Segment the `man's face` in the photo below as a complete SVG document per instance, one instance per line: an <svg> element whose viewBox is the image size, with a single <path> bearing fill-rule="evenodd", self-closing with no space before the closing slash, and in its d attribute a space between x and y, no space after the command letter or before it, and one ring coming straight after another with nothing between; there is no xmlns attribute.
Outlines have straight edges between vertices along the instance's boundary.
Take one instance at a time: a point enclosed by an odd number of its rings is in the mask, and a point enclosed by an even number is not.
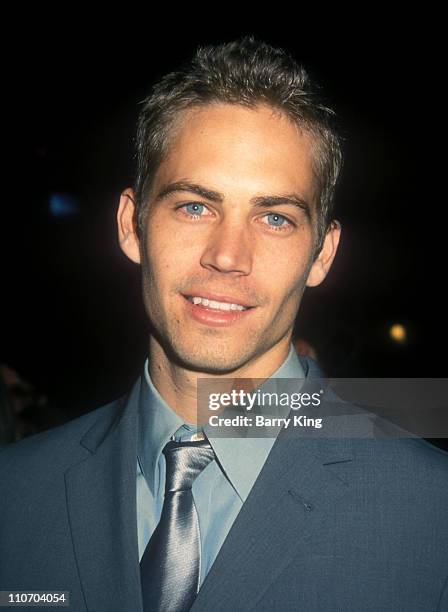
<svg viewBox="0 0 448 612"><path fill-rule="evenodd" d="M230 372L256 359L280 343L288 343L304 289L307 284L319 284L326 273L319 262L313 263L313 248L316 236L315 183L312 167L312 140L284 116L280 116L267 106L261 106L254 110L234 105L223 104L191 109L185 114L167 155L155 175L148 206L144 234L139 247L142 266L145 307L163 349L189 368L204 372L221 373ZM213 300L212 304L197 299Z"/></svg>

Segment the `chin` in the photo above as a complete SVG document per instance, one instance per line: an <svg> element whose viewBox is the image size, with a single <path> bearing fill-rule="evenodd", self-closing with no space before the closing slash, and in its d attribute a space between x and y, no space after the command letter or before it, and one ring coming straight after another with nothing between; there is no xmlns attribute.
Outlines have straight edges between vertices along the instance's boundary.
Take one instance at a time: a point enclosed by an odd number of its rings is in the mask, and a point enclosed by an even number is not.
<svg viewBox="0 0 448 612"><path fill-rule="evenodd" d="M203 343L200 348L198 345L192 346L174 341L172 344L173 350L180 364L189 369L210 374L221 374L230 373L245 364L250 358L252 353L247 345L244 348L241 346L232 350L228 345L225 349L222 342L215 342Z"/></svg>

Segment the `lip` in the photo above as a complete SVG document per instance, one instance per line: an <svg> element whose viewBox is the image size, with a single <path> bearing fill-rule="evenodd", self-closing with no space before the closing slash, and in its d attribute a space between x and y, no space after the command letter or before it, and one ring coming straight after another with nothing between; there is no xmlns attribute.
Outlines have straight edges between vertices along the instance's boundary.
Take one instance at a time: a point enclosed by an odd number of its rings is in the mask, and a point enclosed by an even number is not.
<svg viewBox="0 0 448 612"><path fill-rule="evenodd" d="M191 302L187 299L186 295L181 295L188 314L196 321L204 325L218 327L226 327L235 324L249 315L255 308L252 307L242 311L236 310L226 311L209 308L200 304L196 305ZM201 293L201 297L207 297L205 294ZM218 299L215 294L215 298L207 298L210 299ZM221 301L228 301L221 298ZM229 302L233 304L238 302Z"/></svg>
<svg viewBox="0 0 448 612"><path fill-rule="evenodd" d="M247 308L253 308L254 306L245 302L244 300L239 299L239 298L221 294L216 294L198 290L198 293L190 292L186 294L181 294L185 297L202 297L206 299L222 302L238 304Z"/></svg>

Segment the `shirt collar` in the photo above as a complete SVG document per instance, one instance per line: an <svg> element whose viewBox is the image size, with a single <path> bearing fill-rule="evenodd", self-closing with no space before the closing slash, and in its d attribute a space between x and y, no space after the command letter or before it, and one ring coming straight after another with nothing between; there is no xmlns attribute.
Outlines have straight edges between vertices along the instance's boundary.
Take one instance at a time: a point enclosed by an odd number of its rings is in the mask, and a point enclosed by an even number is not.
<svg viewBox="0 0 448 612"><path fill-rule="evenodd" d="M154 494L158 487L158 462L163 449L172 436L196 431L195 426L184 422L180 416L167 404L153 384L149 372L148 359L145 359L143 381L140 392L139 409L138 461L149 487ZM242 500L245 501L275 441L275 437L257 438L252 437L234 438L213 437L213 433L204 427L219 462L230 482ZM268 381L276 378L303 379L306 374L292 342L289 353L282 365L273 373Z"/></svg>
<svg viewBox="0 0 448 612"><path fill-rule="evenodd" d="M267 458L281 428L271 428L269 437L257 437L249 435L245 437L233 437L213 436L213 428L206 425L204 429L216 455L230 482L243 502L245 501ZM270 392L278 391L273 379L293 379L296 386L296 379L304 379L306 374L292 342L291 344L289 354L283 363L259 389ZM290 408L285 408L285 412L281 416L287 417Z"/></svg>
<svg viewBox="0 0 448 612"><path fill-rule="evenodd" d="M164 447L174 434L184 423L180 416L166 403L154 385L149 374L148 359L145 360L139 403L138 459L149 488L155 496L158 487L158 462Z"/></svg>

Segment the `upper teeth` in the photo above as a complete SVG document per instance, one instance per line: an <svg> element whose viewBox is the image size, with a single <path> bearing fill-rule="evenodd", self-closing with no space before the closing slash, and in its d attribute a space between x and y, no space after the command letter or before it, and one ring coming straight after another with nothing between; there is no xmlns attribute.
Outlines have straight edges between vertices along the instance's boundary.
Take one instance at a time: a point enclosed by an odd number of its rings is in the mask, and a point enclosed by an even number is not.
<svg viewBox="0 0 448 612"><path fill-rule="evenodd" d="M189 298L194 304L201 304L208 307L217 309L226 310L246 310L247 308L239 304L223 302L219 302L214 300L210 300L206 298L202 298L198 296L193 297Z"/></svg>

